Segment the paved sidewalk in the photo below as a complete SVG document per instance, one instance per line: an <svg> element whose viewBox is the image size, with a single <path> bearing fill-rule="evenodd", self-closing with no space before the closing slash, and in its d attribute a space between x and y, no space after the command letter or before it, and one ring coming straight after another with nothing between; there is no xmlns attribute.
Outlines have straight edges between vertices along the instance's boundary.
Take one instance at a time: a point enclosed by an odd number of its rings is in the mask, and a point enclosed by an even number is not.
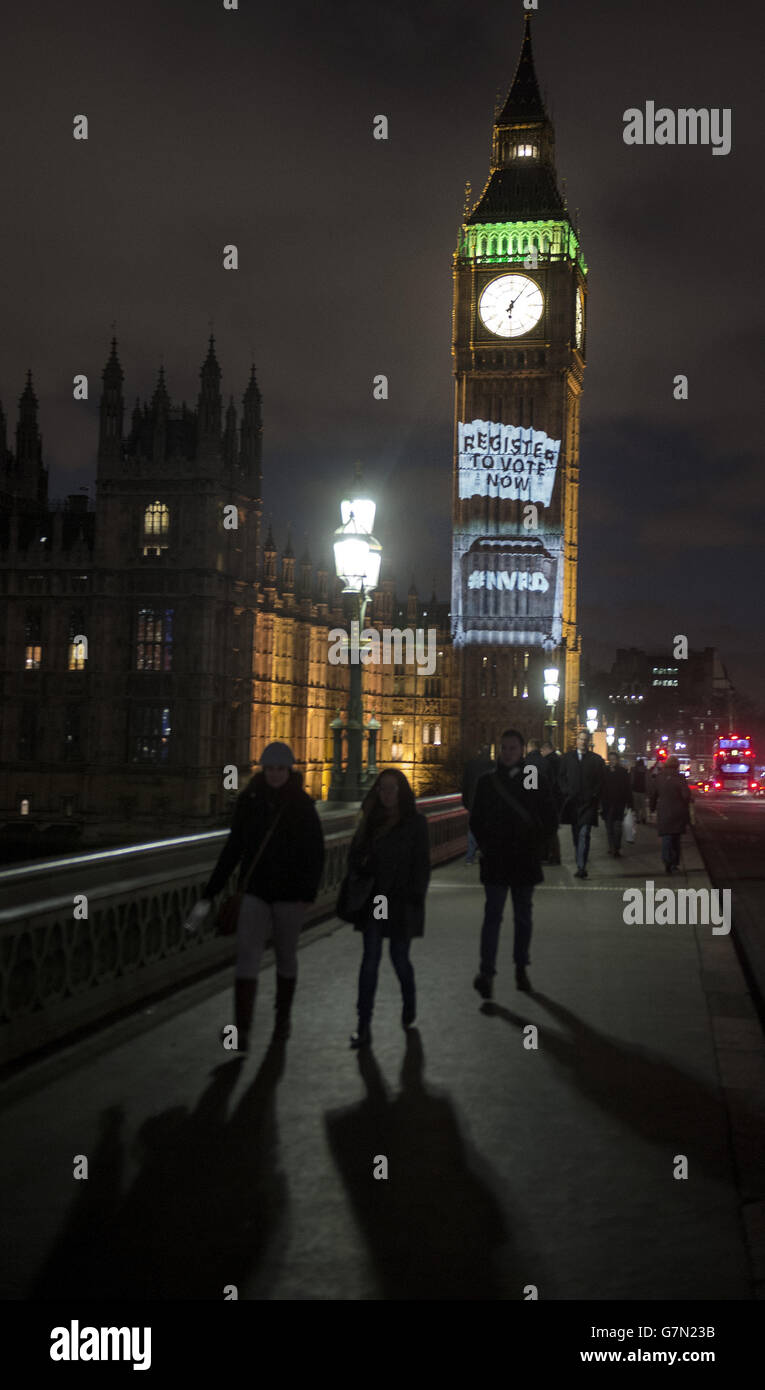
<svg viewBox="0 0 765 1390"><path fill-rule="evenodd" d="M6 1209L0 1288L2 1297L222 1298L230 1284L247 1300L523 1299L534 1284L540 1299L749 1299L762 1295L765 1271L750 1258L763 1212L762 1082L765 1047L729 937L711 935L711 927L625 926L621 893L626 886L665 885L654 827L638 827L638 842L619 861L605 857L603 829L595 833L588 881L573 880L571 836L561 830L564 861L536 892L530 997L515 991L509 920L503 925L494 1003L483 1005L473 989L482 906L478 869L456 861L433 872L424 938L412 947L419 991L419 1029L403 1034L395 976L384 956L370 1054L349 1051L361 938L347 925L313 940L301 952L293 1036L286 1048L267 1048L272 1021L273 968L262 974L253 1048L246 1062L223 1060L216 1032L230 1017L230 986L180 1012L159 1004L130 1037L119 1026L67 1054L68 1065L0 1092L3 1109L0 1172ZM674 887L709 884L692 839ZM88 1181L72 1178L76 1154L89 1157ZM523 1046L528 1023L538 1028L538 1049ZM678 1154L687 1157L688 1180L673 1177ZM384 1155L389 1178L374 1178Z"/></svg>

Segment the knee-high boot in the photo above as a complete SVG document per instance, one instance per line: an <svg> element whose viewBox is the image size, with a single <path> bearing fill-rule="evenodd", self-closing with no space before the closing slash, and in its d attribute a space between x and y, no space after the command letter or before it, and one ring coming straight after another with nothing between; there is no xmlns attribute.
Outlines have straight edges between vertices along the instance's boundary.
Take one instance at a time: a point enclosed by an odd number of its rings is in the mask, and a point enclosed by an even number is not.
<svg viewBox="0 0 765 1390"><path fill-rule="evenodd" d="M276 986L275 1007L276 1015L274 1031L272 1036L274 1040L286 1040L290 1035L290 1013L297 982L297 977L285 977L277 972L276 979Z"/></svg>
<svg viewBox="0 0 765 1390"><path fill-rule="evenodd" d="M247 1053L249 1045L249 1036L251 1028L258 982L257 978L242 978L236 977L234 994L235 1012L235 1020L237 1031L238 1051Z"/></svg>

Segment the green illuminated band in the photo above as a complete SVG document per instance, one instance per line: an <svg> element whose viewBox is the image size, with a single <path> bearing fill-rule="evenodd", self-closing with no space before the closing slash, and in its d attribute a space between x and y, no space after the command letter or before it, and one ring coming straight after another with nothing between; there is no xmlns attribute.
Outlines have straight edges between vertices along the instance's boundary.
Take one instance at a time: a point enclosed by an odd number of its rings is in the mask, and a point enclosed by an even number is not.
<svg viewBox="0 0 765 1390"><path fill-rule="evenodd" d="M587 276L587 267L575 233L568 220L524 220L520 221L463 225L458 248L459 259L490 264L506 264L522 261L534 248L540 260L551 261L566 259L577 262L583 275Z"/></svg>

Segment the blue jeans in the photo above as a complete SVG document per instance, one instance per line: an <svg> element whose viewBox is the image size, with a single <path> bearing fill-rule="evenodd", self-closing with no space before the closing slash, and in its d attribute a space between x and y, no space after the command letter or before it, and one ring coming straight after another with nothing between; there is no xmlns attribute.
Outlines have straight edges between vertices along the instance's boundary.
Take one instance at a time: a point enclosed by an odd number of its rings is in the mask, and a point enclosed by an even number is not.
<svg viewBox="0 0 765 1390"><path fill-rule="evenodd" d="M468 827L468 839L466 860L473 861L478 849L478 845L475 837L470 829Z"/></svg>
<svg viewBox="0 0 765 1390"><path fill-rule="evenodd" d="M533 885L521 884L510 885L498 884L485 884L485 910L480 943L480 974L491 978L496 972L495 967L500 931L507 894L511 892L514 914L514 945L513 958L516 966L524 966L530 963L528 954L532 931L532 907Z"/></svg>
<svg viewBox="0 0 765 1390"><path fill-rule="evenodd" d="M369 1022L372 1015L383 945L382 924L371 918L363 927L364 948L359 977L357 1008L360 1022ZM415 975L409 956L410 942L409 938L390 936L390 959L401 986L403 1005L414 1010L416 1002Z"/></svg>
<svg viewBox="0 0 765 1390"><path fill-rule="evenodd" d="M578 826L572 823L571 828L578 870L586 869L590 846L591 826L587 825Z"/></svg>
<svg viewBox="0 0 765 1390"><path fill-rule="evenodd" d="M681 835L679 834L668 834L661 836L662 859L666 866L675 866L679 864Z"/></svg>

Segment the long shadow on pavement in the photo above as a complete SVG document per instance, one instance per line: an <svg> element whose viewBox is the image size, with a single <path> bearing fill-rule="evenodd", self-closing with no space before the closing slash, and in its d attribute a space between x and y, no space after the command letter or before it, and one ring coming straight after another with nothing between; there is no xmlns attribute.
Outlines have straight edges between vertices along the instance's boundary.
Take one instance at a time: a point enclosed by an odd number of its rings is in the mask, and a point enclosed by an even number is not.
<svg viewBox="0 0 765 1390"><path fill-rule="evenodd" d="M725 1179L730 1173L731 1156L727 1138L728 1129L727 1112L720 1092L680 1069L665 1057L641 1047L624 1044L590 1026L564 1006L540 992L534 991L531 997L566 1029L566 1033L540 1027L539 1046L567 1073L569 1080L588 1100L650 1142L692 1155L692 1160L712 1176ZM481 1011L520 1028L538 1020L522 1016L498 1004L485 1003ZM723 1141L710 1147L710 1139L720 1135Z"/></svg>
<svg viewBox="0 0 765 1390"><path fill-rule="evenodd" d="M357 1105L325 1115L328 1141L372 1257L383 1300L464 1300L523 1299L527 1280L542 1278L537 1262L532 1274L530 1260L509 1245L505 1208L491 1189L500 1186L483 1159L471 1151L460 1131L454 1108L447 1098L427 1091L423 1083L424 1055L419 1032L410 1029L402 1068L400 1096L391 1101L372 1051L359 1052L359 1067L368 1095ZM374 1159L381 1154L388 1159L388 1179L373 1177Z"/></svg>
<svg viewBox="0 0 765 1390"><path fill-rule="evenodd" d="M145 1158L130 1191L121 1196L124 1165L123 1112L115 1106L102 1113L100 1138L89 1159L89 1178L78 1183L79 1192L68 1220L26 1297L33 1299L70 1297L101 1299L223 1299L226 1284L240 1287L273 1248L287 1209L287 1181L279 1167L275 1098L285 1061L284 1045L272 1045L231 1117L227 1118L228 1103L242 1067L239 1059L221 1064L190 1115L185 1107L170 1108L145 1120L138 1132Z"/></svg>

